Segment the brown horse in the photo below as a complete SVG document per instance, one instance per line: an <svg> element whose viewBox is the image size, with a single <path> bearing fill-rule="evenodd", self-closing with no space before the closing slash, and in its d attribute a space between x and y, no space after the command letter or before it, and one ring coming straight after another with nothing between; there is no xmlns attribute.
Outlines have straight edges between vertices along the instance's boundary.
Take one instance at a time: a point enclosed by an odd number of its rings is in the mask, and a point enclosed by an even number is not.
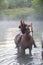
<svg viewBox="0 0 43 65"><path fill-rule="evenodd" d="M29 35L30 31L29 28L27 28L25 33L22 35L20 43L18 43L19 37L20 39L20 34L19 34L15 37L16 43L15 41L16 45L18 45L17 49L18 47L18 52L22 53L23 55L25 53L25 49L29 48L29 53L31 54L32 47L33 43L35 47L35 43L32 37L31 35L30 37L30 33Z"/></svg>
<svg viewBox="0 0 43 65"><path fill-rule="evenodd" d="M21 52L24 53L25 53L25 49L29 48L29 53L31 54L32 47L33 43L35 47L35 43L33 39L29 33L31 32L29 31L28 27L25 33L22 37L20 44L21 48Z"/></svg>

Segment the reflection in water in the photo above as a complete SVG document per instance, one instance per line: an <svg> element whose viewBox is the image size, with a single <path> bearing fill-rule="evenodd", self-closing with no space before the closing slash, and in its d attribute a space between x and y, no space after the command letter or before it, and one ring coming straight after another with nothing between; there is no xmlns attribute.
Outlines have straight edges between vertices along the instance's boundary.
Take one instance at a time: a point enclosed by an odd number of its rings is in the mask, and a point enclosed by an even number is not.
<svg viewBox="0 0 43 65"><path fill-rule="evenodd" d="M36 41L37 48L34 48L33 46L32 52L32 56L29 55L29 53L24 55L18 55L17 50L15 47L14 38L16 35L17 34L19 33L19 29L17 28L15 28L17 25L14 27L14 21L12 25L12 23L6 23L7 27L6 26L2 28L3 31L3 28L5 33L2 33L5 35L1 37L3 37L1 41L0 42L0 65L43 65L43 62L41 49L41 45L39 41L37 43ZM4 42L3 40L4 38ZM34 27L34 29L35 29L35 28ZM2 31L1 30L1 32L2 32ZM27 51L28 53L28 50Z"/></svg>
<svg viewBox="0 0 43 65"><path fill-rule="evenodd" d="M32 64L32 58L33 60L32 56L26 55L22 56L17 59L17 61L19 64L20 65L27 65Z"/></svg>

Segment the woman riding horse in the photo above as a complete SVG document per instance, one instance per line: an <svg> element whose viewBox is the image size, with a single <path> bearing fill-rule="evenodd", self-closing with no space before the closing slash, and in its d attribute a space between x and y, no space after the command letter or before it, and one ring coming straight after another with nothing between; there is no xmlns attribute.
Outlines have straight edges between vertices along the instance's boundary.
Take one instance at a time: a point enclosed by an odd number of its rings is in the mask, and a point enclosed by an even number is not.
<svg viewBox="0 0 43 65"><path fill-rule="evenodd" d="M24 34L26 30L27 24L26 25L22 19L20 22L20 23L19 27L21 31L20 38L20 40L18 41L19 43L23 34ZM28 25L29 27L31 26L29 25Z"/></svg>
<svg viewBox="0 0 43 65"><path fill-rule="evenodd" d="M23 20L20 21L20 26L19 27L21 30L22 34L24 34L26 30L27 25L29 29L30 26L31 28L31 32L33 32L32 26L32 22L31 25L29 25L25 24ZM20 37L18 41L18 43L20 43L22 36L21 34ZM34 42L34 47L36 47L35 43ZM30 32L30 29L29 30ZM29 32L29 34L30 34L30 33ZM32 35L33 35L33 34L32 33Z"/></svg>
<svg viewBox="0 0 43 65"><path fill-rule="evenodd" d="M36 46L32 36L30 34L30 30L28 26L28 25L25 24L23 20L23 23L21 19L21 22L19 23L21 23L19 27L20 28L23 35L18 34L15 38L15 42L19 52L19 47L21 47L24 51L27 47L28 49L29 47L31 52L32 47L32 43L33 44L35 48ZM30 26L30 25L29 24L29 26ZM30 47L31 47L31 48L30 48Z"/></svg>
<svg viewBox="0 0 43 65"><path fill-rule="evenodd" d="M35 43L31 35L30 34L30 30L27 26L26 29L26 30L22 37L20 42L19 47L21 47L21 53L24 54L25 53L25 49L29 48L29 52L31 55L32 45L36 46L34 45ZM19 50L20 50L20 49L19 48Z"/></svg>

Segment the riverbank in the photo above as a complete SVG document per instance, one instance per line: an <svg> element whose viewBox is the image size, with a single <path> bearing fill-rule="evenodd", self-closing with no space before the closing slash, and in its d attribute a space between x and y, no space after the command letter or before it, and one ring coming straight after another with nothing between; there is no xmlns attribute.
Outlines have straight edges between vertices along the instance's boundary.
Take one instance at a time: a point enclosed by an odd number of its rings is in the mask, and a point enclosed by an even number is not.
<svg viewBox="0 0 43 65"><path fill-rule="evenodd" d="M4 9L3 12L2 16L7 19L10 20L20 19L23 18L23 19L27 18L27 17L32 15L33 13L33 9L31 8L16 8L14 9Z"/></svg>
<svg viewBox="0 0 43 65"><path fill-rule="evenodd" d="M17 21L21 19L28 20L32 20L33 21L38 20L39 21L43 21L43 19L42 19L37 15L32 7L30 8L27 7L23 8L18 8L10 9L6 9L0 10L0 20L17 20Z"/></svg>

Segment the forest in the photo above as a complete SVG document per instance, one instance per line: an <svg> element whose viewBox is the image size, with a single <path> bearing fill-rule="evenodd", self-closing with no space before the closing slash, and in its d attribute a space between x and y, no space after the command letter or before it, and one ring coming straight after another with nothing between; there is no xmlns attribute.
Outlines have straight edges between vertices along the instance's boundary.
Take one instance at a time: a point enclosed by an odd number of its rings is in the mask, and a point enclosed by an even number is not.
<svg viewBox="0 0 43 65"><path fill-rule="evenodd" d="M34 16L38 19L43 20L43 0L0 0L0 20L3 14L4 14L9 18L18 19L18 18L30 16L34 14Z"/></svg>

